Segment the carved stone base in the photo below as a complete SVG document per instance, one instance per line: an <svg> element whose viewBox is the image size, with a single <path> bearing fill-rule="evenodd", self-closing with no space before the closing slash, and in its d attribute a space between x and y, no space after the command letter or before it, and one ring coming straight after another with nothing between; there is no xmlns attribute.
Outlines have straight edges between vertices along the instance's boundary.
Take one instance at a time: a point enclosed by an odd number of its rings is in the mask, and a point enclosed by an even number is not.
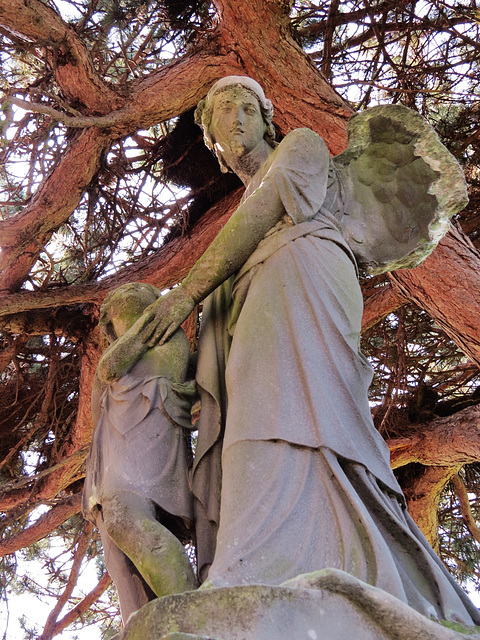
<svg viewBox="0 0 480 640"><path fill-rule="evenodd" d="M122 632L115 636L114 640L350 640L464 640L468 637L480 639L480 627L468 627L443 621L439 623L428 619L386 592L368 585L341 571L327 569L300 576L279 587L252 585L224 588L207 588L166 597L153 601L131 616Z"/></svg>

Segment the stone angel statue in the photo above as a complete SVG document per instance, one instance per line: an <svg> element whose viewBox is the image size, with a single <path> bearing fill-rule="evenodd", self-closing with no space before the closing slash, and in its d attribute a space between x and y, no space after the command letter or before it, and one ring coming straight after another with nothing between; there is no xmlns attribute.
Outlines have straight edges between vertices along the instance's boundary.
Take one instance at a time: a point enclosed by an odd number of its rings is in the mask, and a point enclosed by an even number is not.
<svg viewBox="0 0 480 640"><path fill-rule="evenodd" d="M149 345L166 343L197 303L204 301L196 378L201 400L198 441L193 472L194 507L200 578L213 588L257 583L277 586L300 575L333 566L385 591L429 617L480 623L478 611L451 578L407 512L402 492L390 468L388 448L373 424L366 394L372 378L371 366L359 350L362 304L357 267L376 272L400 266L414 266L430 252L448 227L448 219L466 203L465 183L461 170L430 127L418 115L401 107L376 107L351 119L348 150L332 159L322 138L309 129L294 129L278 145L274 138L272 105L257 82L245 76L229 76L216 82L197 108L196 119L224 171L234 171L246 185L244 198L230 219L181 284L146 309L142 321Z"/></svg>

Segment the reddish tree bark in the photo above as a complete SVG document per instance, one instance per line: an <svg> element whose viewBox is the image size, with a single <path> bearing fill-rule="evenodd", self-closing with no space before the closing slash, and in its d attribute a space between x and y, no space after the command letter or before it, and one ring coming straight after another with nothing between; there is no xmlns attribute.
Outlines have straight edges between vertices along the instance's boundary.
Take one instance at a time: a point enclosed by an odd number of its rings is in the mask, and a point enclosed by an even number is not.
<svg viewBox="0 0 480 640"><path fill-rule="evenodd" d="M104 113L121 107L125 100L106 83L96 71L89 53L81 39L77 35L74 29L65 23L55 11L39 0L10 0L1 4L0 24L27 45L38 41L38 49L45 48L48 60L55 72L57 81L66 99L74 106L82 108L88 113Z"/></svg>
<svg viewBox="0 0 480 640"><path fill-rule="evenodd" d="M42 539L54 529L61 525L69 518L81 510L82 495L80 493L68 497L38 518L36 522L16 535L12 536L4 541L0 542L0 557L13 553L19 549L29 546Z"/></svg>
<svg viewBox="0 0 480 640"><path fill-rule="evenodd" d="M421 474L416 475L412 481L404 483L402 487L406 499L408 510L410 514L423 533L434 550L438 551L438 529L439 525L438 518L438 511L439 501L443 490L448 482L460 469L461 465L450 467L435 466L424 468Z"/></svg>
<svg viewBox="0 0 480 640"><path fill-rule="evenodd" d="M105 572L100 579L96 586L72 609L62 618L57 622L56 622L50 637L54 637L59 634L69 625L77 619L81 617L88 612L90 608L108 588L112 582L109 574Z"/></svg>
<svg viewBox="0 0 480 640"><path fill-rule="evenodd" d="M391 467L395 469L414 462L427 466L461 466L480 460L480 405L466 408L450 416L436 419L426 423L411 426L412 434L405 437L388 439L387 443L391 453Z"/></svg>
<svg viewBox="0 0 480 640"><path fill-rule="evenodd" d="M412 270L399 270L390 274L390 279L402 295L429 313L459 347L478 365L480 365L480 254L461 230L453 226L450 231L435 250L422 265Z"/></svg>
<svg viewBox="0 0 480 640"><path fill-rule="evenodd" d="M436 419L428 423L415 425L413 433L407 437L386 440L391 453L391 468L400 468L412 463L418 463L424 466L421 472L402 482L409 512L434 549L438 549L438 507L441 494L447 484L465 464L477 462L480 458L480 406L472 406L447 417ZM457 490L465 515L466 523L471 522L471 516L465 502L465 491L461 492L459 481Z"/></svg>

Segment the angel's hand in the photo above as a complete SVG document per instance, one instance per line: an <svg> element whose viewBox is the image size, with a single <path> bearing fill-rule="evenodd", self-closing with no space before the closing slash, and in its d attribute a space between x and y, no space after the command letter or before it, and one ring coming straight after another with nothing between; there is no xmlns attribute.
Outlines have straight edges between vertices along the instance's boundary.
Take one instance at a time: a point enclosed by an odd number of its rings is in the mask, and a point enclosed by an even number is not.
<svg viewBox="0 0 480 640"><path fill-rule="evenodd" d="M171 335L175 332L194 309L195 303L182 285L180 285L159 298L158 300L147 308L142 316L141 321L142 327L139 334L143 343L150 348L159 343L162 344L168 340Z"/></svg>

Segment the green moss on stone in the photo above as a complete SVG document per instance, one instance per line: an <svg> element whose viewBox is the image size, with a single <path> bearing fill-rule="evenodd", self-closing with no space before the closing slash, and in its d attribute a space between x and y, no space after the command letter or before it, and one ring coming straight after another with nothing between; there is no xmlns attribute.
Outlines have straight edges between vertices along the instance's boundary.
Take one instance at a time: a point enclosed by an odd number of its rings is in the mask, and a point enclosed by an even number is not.
<svg viewBox="0 0 480 640"><path fill-rule="evenodd" d="M476 626L475 627L467 626L457 622L446 620L442 620L438 622L443 626L459 633L472 636L473 635L480 636L480 627Z"/></svg>

